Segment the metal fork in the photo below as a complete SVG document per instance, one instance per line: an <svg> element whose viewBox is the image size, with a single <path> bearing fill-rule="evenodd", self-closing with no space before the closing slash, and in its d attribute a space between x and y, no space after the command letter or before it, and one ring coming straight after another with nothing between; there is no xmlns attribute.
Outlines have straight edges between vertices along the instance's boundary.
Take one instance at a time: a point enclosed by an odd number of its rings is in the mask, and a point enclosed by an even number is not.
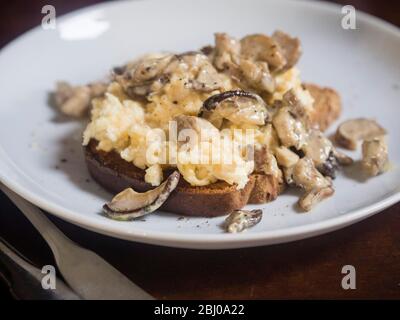
<svg viewBox="0 0 400 320"><path fill-rule="evenodd" d="M42 280L44 274L15 249L2 238L0 236L0 276L5 280L9 287L11 292L15 298L23 300L78 300L80 299L71 289L67 287L61 279L56 279L56 289L43 289Z"/></svg>
<svg viewBox="0 0 400 320"><path fill-rule="evenodd" d="M65 280L72 289L83 299L150 300L155 299L142 289L133 283L126 277L102 258L93 252L81 247L67 237L35 206L16 194L0 183L0 188L32 223L49 245L54 255L58 267Z"/></svg>

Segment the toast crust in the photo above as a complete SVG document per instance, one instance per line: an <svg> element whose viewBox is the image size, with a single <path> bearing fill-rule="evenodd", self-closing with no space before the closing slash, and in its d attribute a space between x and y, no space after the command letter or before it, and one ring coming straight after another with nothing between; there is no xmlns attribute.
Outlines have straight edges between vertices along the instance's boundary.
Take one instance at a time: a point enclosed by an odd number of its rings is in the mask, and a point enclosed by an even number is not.
<svg viewBox="0 0 400 320"><path fill-rule="evenodd" d="M235 185L230 185L222 180L206 186L192 186L183 179L179 181L178 185L160 209L187 216L215 217L228 214L234 210L240 209L247 204L262 204L275 200L285 187L278 178L261 173L253 173L249 178L248 184L242 189L237 189ZM93 179L106 189L115 194L130 187L139 192L144 192L154 188L144 180L145 171L124 160L115 152L106 152L97 150L97 141L93 140L84 148L87 167ZM341 104L340 97L335 90L318 86L314 84L304 84L306 88L315 100L314 105L315 109L311 121L323 131L337 119L341 112ZM166 171L163 176L168 176L171 172ZM261 161L263 159L255 159Z"/></svg>
<svg viewBox="0 0 400 320"><path fill-rule="evenodd" d="M248 203L253 203L257 204L264 203L275 200L282 188L277 179L271 176L262 174L251 174L249 181L243 189L237 189L235 185L229 185L228 183L221 181L205 186L191 186L184 179L180 179L178 185L161 208L162 210L188 216L214 217L228 214L234 210L240 209ZM139 192L144 192L153 188L152 186L144 181L145 171L124 160L115 152L106 152L97 150L97 141L91 140L89 144L84 148L86 163L90 174L99 184L112 193L118 193L125 189L130 187ZM166 176L173 171L164 173Z"/></svg>

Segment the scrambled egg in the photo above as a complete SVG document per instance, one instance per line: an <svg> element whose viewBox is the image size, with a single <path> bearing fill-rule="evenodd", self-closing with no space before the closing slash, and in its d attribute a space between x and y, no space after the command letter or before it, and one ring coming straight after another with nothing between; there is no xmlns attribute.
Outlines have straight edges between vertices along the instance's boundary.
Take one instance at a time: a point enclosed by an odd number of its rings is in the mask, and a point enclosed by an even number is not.
<svg viewBox="0 0 400 320"><path fill-rule="evenodd" d="M273 132L271 125L261 126L225 121L216 138L217 143L206 142L207 147L199 148L200 144L192 147L191 153L178 148L178 152L175 156L171 151L175 146L173 141L168 144L169 126L169 121L178 115L192 115L197 116L205 100L213 94L238 88L237 84L233 84L230 78L221 73L220 78L223 85L221 89L208 92L197 91L187 87L190 77L199 70L187 70L187 66L183 64L178 66L172 74L168 83L163 86L161 90L150 95L146 102L133 100L127 96L119 83L113 81L109 86L104 98L97 98L92 101L91 120L84 132L83 144L87 145L91 139L96 139L98 143L98 149L106 152L115 151L125 160L146 171L145 181L155 187L163 181L163 169L170 167L176 167L180 172L185 180L193 186L204 186L220 180L225 181L230 184L237 184L237 188L243 188L248 181L250 175L254 170L254 160L246 158L246 147L249 143L251 132L256 149L271 144ZM272 100L281 99L285 92L292 88L301 101L308 107L312 109L313 100L309 93L302 88L298 70L293 68L276 77L277 90L272 96ZM203 157L210 159L211 149L213 150L213 155L220 159L228 154L232 155L229 163L215 161L203 163L199 161L193 162L193 154L197 154L196 159ZM242 133L235 134L235 129L243 129ZM225 143L223 152L221 147L221 143ZM191 156L192 163L187 159ZM250 132L248 137L246 132Z"/></svg>

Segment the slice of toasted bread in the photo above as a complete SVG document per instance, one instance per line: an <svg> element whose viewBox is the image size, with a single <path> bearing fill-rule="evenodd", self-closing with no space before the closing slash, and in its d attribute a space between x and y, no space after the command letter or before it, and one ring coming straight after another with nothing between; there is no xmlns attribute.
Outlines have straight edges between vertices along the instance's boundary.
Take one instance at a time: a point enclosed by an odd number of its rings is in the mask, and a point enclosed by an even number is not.
<svg viewBox="0 0 400 320"><path fill-rule="evenodd" d="M255 173L250 176L249 181L243 189L237 189L235 185L230 185L222 180L207 186L195 187L188 184L184 179L180 179L179 184L161 208L163 210L189 216L196 216L211 217L224 215L241 208L247 204L260 204L274 200L284 188L278 178L260 173ZM124 160L115 152L105 152L97 150L97 141L93 140L85 147L86 164L91 175L101 186L114 193L118 193L125 189L130 187L141 193L153 188L150 184L146 183L144 179L145 171ZM311 121L319 126L321 130L325 130L331 123L337 119L341 111L341 104L339 95L333 89L320 87L313 84L305 84L306 87L315 100L314 107L315 109ZM172 172L165 172L163 176L167 176Z"/></svg>
<svg viewBox="0 0 400 320"><path fill-rule="evenodd" d="M195 187L191 186L182 178L177 187L171 194L168 199L161 208L163 210L189 216L198 216L211 217L224 215L241 208L249 203L263 203L274 200L279 193L282 187L277 179L271 176L262 174L252 174L249 181L243 189L237 189L235 185L230 185L226 182L220 181L207 186ZM97 141L91 140L88 146L85 147L85 154L87 166L92 177L101 185L108 190L114 193L118 193L125 189L130 187L139 192L143 192L153 188L152 186L144 181L145 171L124 160L115 152L105 152L97 150ZM170 172L165 172L166 177Z"/></svg>
<svg viewBox="0 0 400 320"><path fill-rule="evenodd" d="M341 100L339 94L334 90L330 88L325 87L321 87L317 85L313 84L304 84L305 88L309 91L311 95L314 99L314 109L313 113L311 117L311 122L319 127L320 131L325 131L339 116L341 112Z"/></svg>

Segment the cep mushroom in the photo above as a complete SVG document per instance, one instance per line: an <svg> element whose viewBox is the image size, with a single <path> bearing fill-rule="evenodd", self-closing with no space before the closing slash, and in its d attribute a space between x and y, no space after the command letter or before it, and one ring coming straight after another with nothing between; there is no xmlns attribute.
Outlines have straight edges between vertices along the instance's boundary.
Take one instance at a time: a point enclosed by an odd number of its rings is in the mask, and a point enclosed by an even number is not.
<svg viewBox="0 0 400 320"><path fill-rule="evenodd" d="M251 61L253 60L242 59L240 63L240 69L242 73L242 77L245 84L252 88L269 93L273 93L275 89L276 85L275 80L269 71L269 67L267 62L259 61Z"/></svg>
<svg viewBox="0 0 400 320"><path fill-rule="evenodd" d="M221 71L227 71L234 67L238 64L241 48L239 41L231 37L225 33L216 33L215 36L214 64L217 69Z"/></svg>
<svg viewBox="0 0 400 320"><path fill-rule="evenodd" d="M129 221L148 214L158 209L168 198L171 193L176 187L180 179L180 175L178 171L174 171L159 187L143 193L139 193L130 188L126 189L114 197L111 202L104 205L103 210L106 215L112 219L123 221Z"/></svg>
<svg viewBox="0 0 400 320"><path fill-rule="evenodd" d="M370 176L375 176L380 174L386 171L388 167L388 150L386 142L383 136L377 137L370 140L363 141L362 148L362 167L365 172Z"/></svg>
<svg viewBox="0 0 400 320"><path fill-rule="evenodd" d="M118 82L129 96L146 96L167 82L168 78L164 74L165 70L173 60L174 56L169 54L161 57L153 58L146 58L132 65L128 68L127 66L120 68L119 72L114 72L113 75L114 80Z"/></svg>
<svg viewBox="0 0 400 320"><path fill-rule="evenodd" d="M325 187L323 188L317 188L309 190L299 201L298 203L301 209L302 209L307 212L311 210L317 203L319 203L326 198L332 196L335 190L331 187Z"/></svg>
<svg viewBox="0 0 400 320"><path fill-rule="evenodd" d="M309 157L304 157L297 162L293 169L292 175L293 181L296 185L304 189L306 193L300 199L298 203L300 208L301 208L305 211L310 211L316 204L320 202L324 199L332 195L334 192L330 178L325 178L315 167L313 162Z"/></svg>
<svg viewBox="0 0 400 320"><path fill-rule="evenodd" d="M357 142L363 140L369 140L382 135L386 134L386 130L380 126L377 122L371 119L359 118L346 121L339 126L336 132L335 137L337 144L343 147L354 151L357 147Z"/></svg>
<svg viewBox="0 0 400 320"><path fill-rule="evenodd" d="M305 128L303 123L299 117L292 111L290 107L281 107L276 113L273 118L272 123L283 146L288 147L294 147L299 151L305 143L307 137Z"/></svg>
<svg viewBox="0 0 400 320"><path fill-rule="evenodd" d="M349 165L353 163L353 159L337 150L329 139L325 137L321 131L314 129L308 133L307 140L302 150L307 157L313 160L315 166L324 176L328 176L333 179L336 177L336 170L338 169L338 165Z"/></svg>
<svg viewBox="0 0 400 320"><path fill-rule="evenodd" d="M284 180L288 186L294 186L296 185L293 178L294 165L293 167L283 168L282 167L283 176Z"/></svg>
<svg viewBox="0 0 400 320"><path fill-rule="evenodd" d="M174 118L177 124L177 130L178 134L183 130L188 129L194 132L187 132L190 134L196 134L196 137L188 136L185 138L194 138L196 141L180 141L178 136L178 143L181 144L189 142L193 143L197 143L199 141L211 141L215 137L219 137L219 133L218 129L205 119L193 116L179 115Z"/></svg>
<svg viewBox="0 0 400 320"><path fill-rule="evenodd" d="M168 73L173 73L178 67L182 69L182 65L184 65L187 72L188 80L186 86L188 88L192 88L197 91L204 92L211 92L223 88L222 78L210 61L207 56L200 52L194 51L183 53L175 56L176 60L171 63L164 71ZM195 71L192 75L191 71Z"/></svg>
<svg viewBox="0 0 400 320"><path fill-rule="evenodd" d="M249 211L247 210L235 210L226 218L225 223L225 227L227 232L231 233L235 233L240 232L257 224L261 221L263 212L259 209Z"/></svg>
<svg viewBox="0 0 400 320"><path fill-rule="evenodd" d="M300 42L298 38L294 38L290 36L284 32L277 30L272 34L272 39L275 40L281 49L285 58L287 62L283 69L279 71L287 70L296 65L302 53L302 50Z"/></svg>
<svg viewBox="0 0 400 320"><path fill-rule="evenodd" d="M240 42L241 46L241 56L245 59L256 61L262 61L267 62L272 72L283 70L287 63L284 53L277 42L272 38L265 35L259 34L255 34L244 37Z"/></svg>
<svg viewBox="0 0 400 320"><path fill-rule="evenodd" d="M56 89L54 93L54 100L55 104L63 114L69 116L78 118L84 116L87 112L90 107L91 100L104 94L107 88L107 84L99 82L94 83L82 86L73 86L66 82L62 81L57 83Z"/></svg>
<svg viewBox="0 0 400 320"><path fill-rule="evenodd" d="M195 79L192 80L193 89L202 92L211 92L223 88L223 84L222 83L221 78L217 71L207 59L202 65L199 69L198 73ZM205 60L207 58L204 56Z"/></svg>
<svg viewBox="0 0 400 320"><path fill-rule="evenodd" d="M347 166L353 164L354 162L354 160L350 157L343 153L339 151L334 147L333 146L332 153L333 155L339 164L343 166Z"/></svg>
<svg viewBox="0 0 400 320"><path fill-rule="evenodd" d="M305 124L309 124L310 120L306 108L300 100L295 93L293 89L288 90L283 96L281 101L276 99L275 103L278 104L278 107L282 106L286 106L290 107L291 111L304 121Z"/></svg>
<svg viewBox="0 0 400 320"><path fill-rule="evenodd" d="M330 140L325 137L321 131L313 129L309 132L307 137L306 142L302 149L302 150L307 157L311 158L316 166L323 164L329 157L332 150L333 146Z"/></svg>
<svg viewBox="0 0 400 320"><path fill-rule="evenodd" d="M266 104L260 96L250 92L239 90L235 90L233 91L227 91L212 96L205 100L199 114L200 118L203 116L205 111L215 111L223 118L227 119L234 123L246 123L258 125L264 125L269 118L269 115Z"/></svg>
<svg viewBox="0 0 400 320"><path fill-rule="evenodd" d="M279 165L285 168L289 168L294 166L299 160L299 156L288 148L283 146L281 146L275 148L275 154L277 161Z"/></svg>
<svg viewBox="0 0 400 320"><path fill-rule="evenodd" d="M150 59L146 59L137 65L134 69L129 71L129 74L131 78L133 83L143 83L150 80L154 79L162 74L164 70L168 65L173 57L172 55L167 55L167 56L159 58Z"/></svg>
<svg viewBox="0 0 400 320"><path fill-rule="evenodd" d="M325 161L317 166L317 169L325 176L334 179L336 178L336 172L339 167L339 164L333 152L330 152L328 156Z"/></svg>

